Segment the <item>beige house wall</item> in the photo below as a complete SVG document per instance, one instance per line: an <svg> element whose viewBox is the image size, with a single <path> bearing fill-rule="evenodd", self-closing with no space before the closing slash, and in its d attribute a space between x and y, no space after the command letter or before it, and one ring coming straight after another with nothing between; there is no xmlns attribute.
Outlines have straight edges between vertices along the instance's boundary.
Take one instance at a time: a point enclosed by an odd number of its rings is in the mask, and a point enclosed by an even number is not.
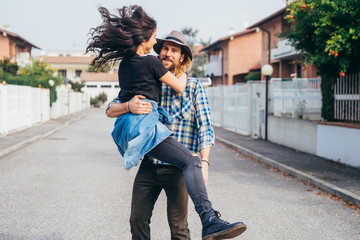
<svg viewBox="0 0 360 240"><path fill-rule="evenodd" d="M10 43L9 38L5 37L1 34L0 37L0 59L7 58L11 57L10 56Z"/></svg>
<svg viewBox="0 0 360 240"><path fill-rule="evenodd" d="M249 73L250 69L259 65L261 60L261 52L262 54L261 48L262 40L260 32L252 32L247 34L237 37L229 41L229 51L228 72L229 80L228 84L231 85L234 83L234 76L240 74L245 74Z"/></svg>

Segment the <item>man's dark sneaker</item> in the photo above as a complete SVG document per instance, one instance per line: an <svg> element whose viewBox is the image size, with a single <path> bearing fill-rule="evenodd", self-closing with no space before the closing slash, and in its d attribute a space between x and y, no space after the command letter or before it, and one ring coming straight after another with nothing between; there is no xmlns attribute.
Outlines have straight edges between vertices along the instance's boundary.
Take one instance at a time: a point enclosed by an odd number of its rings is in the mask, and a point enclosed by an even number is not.
<svg viewBox="0 0 360 240"><path fill-rule="evenodd" d="M207 212L202 215L201 214L201 219L203 227L202 232L202 240L212 240L229 239L234 238L239 235L243 233L246 229L247 228L245 224L241 222L232 223L232 224L221 219L220 218L220 213L214 210L210 210L212 211Z"/></svg>

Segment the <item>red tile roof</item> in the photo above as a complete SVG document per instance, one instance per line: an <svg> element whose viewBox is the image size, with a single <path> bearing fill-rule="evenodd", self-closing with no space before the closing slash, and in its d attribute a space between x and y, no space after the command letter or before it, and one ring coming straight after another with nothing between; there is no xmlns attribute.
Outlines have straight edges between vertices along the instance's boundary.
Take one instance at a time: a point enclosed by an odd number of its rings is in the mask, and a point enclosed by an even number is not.
<svg viewBox="0 0 360 240"><path fill-rule="evenodd" d="M40 49L40 48L26 40L26 39L23 38L19 35L15 33L0 28L0 32L1 34L5 34L21 42L23 42L28 45L29 45L34 48Z"/></svg>
<svg viewBox="0 0 360 240"><path fill-rule="evenodd" d="M256 28L254 28L245 30L244 31L229 35L219 39L216 41L210 44L204 48L199 51L205 51L214 47L215 47L222 42L226 41L231 39L231 37L237 37L248 34L249 33L256 32Z"/></svg>

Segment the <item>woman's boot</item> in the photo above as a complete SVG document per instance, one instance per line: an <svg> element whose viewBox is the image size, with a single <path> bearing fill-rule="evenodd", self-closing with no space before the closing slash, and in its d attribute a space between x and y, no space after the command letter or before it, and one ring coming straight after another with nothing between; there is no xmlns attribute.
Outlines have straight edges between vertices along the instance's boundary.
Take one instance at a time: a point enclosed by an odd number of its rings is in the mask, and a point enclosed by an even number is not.
<svg viewBox="0 0 360 240"><path fill-rule="evenodd" d="M202 239L205 240L228 239L234 238L235 237L239 235L245 231L247 227L244 223L240 222L233 223L231 224L219 218L221 217L220 213L212 209L211 211L205 213L200 216L202 223L203 227L202 232Z"/></svg>

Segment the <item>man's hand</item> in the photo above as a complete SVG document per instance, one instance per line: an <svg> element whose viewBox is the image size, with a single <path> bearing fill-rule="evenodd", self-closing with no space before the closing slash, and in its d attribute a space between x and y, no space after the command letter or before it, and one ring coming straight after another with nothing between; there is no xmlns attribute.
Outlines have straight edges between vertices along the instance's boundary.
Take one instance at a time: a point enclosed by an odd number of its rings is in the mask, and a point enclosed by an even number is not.
<svg viewBox="0 0 360 240"><path fill-rule="evenodd" d="M141 95L137 95L132 98L128 105L130 112L132 112L134 114L149 114L152 110L152 104L148 102L139 100L141 99L145 99L145 97Z"/></svg>

